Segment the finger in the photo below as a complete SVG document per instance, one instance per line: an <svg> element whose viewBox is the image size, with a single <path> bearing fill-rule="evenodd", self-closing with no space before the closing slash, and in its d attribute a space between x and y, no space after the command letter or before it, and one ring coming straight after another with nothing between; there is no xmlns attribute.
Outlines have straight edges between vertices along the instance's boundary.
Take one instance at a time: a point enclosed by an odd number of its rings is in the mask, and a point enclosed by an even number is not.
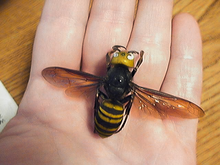
<svg viewBox="0 0 220 165"><path fill-rule="evenodd" d="M171 58L167 74L161 90L164 92L172 94L191 101L198 105L200 104L201 93L202 85L202 49L201 38L199 28L197 23L193 17L187 14L180 14L175 17L173 21L173 25L171 54ZM196 140L196 136L197 120L180 120L180 118L171 118L171 121L175 123L175 130L182 139L182 142L187 146L194 148ZM166 125L174 125L168 120L164 120L164 124L170 123Z"/></svg>
<svg viewBox="0 0 220 165"><path fill-rule="evenodd" d="M180 14L175 17L173 21L172 45L171 50L171 58L168 71L161 90L186 99L190 100L199 105L200 103L202 84L202 49L201 38L199 28L196 22L193 17L187 14Z"/></svg>
<svg viewBox="0 0 220 165"><path fill-rule="evenodd" d="M46 67L51 66L62 66L70 68L79 68L81 56L82 45L86 23L87 22L89 5L90 1L88 0L71 0L73 1L65 0L61 1L57 0L46 0L45 4L40 22L37 31L34 46L33 53L32 70L31 74L40 74L41 70Z"/></svg>
<svg viewBox="0 0 220 165"><path fill-rule="evenodd" d="M99 74L103 73L103 68L105 68L105 56L108 51L110 51L112 46L118 44L116 45L121 45L126 46L132 29L133 21L135 6L135 0L129 0L125 1L121 0L97 0L93 2L93 3L91 12L87 28L86 33L83 49L83 56L82 69L91 73L95 74Z"/></svg>
<svg viewBox="0 0 220 165"><path fill-rule="evenodd" d="M167 1L161 0L143 0L139 1L137 14L134 27L129 45L129 49L140 51L140 50L144 50L144 61L134 78L134 81L140 85L143 86L156 89L159 89L164 78L166 71L169 59L170 53L171 33L171 29L172 9L173 4L172 0Z"/></svg>

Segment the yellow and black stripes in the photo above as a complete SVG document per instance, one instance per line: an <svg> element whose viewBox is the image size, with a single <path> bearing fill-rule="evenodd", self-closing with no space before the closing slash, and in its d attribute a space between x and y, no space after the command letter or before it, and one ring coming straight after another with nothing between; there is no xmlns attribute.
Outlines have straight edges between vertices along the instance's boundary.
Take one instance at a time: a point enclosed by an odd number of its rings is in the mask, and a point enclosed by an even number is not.
<svg viewBox="0 0 220 165"><path fill-rule="evenodd" d="M97 110L95 117L95 129L98 134L102 137L108 137L115 133L119 128L123 119L124 111L123 105L122 104L118 102L114 102L111 100L104 100Z"/></svg>

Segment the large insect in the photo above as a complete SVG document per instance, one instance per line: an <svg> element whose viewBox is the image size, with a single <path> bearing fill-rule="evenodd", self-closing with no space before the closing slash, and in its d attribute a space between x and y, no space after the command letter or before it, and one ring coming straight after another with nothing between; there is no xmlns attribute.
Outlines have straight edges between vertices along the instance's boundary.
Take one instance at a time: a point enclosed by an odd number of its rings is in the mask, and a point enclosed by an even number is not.
<svg viewBox="0 0 220 165"><path fill-rule="evenodd" d="M112 51L108 52L106 56L106 63L107 73L104 77L100 77L84 72L58 67L51 67L45 68L42 72L43 77L50 83L58 87L66 88L65 92L69 96L74 96L77 90L84 91L90 91L93 89L97 90L95 99L94 112L94 121L95 125L94 132L98 133L100 137L108 137L122 130L126 122L130 112L133 102L137 102L138 108L136 109L142 110L148 114L158 118L165 118L167 115L184 118L196 118L204 116L204 112L200 107L193 103L184 99L151 89L146 88L139 86L132 81L132 79L142 62L144 52L142 51L139 53L135 51L127 51L125 47L117 45L112 47ZM134 59L135 55L139 55L139 60L134 68Z"/></svg>

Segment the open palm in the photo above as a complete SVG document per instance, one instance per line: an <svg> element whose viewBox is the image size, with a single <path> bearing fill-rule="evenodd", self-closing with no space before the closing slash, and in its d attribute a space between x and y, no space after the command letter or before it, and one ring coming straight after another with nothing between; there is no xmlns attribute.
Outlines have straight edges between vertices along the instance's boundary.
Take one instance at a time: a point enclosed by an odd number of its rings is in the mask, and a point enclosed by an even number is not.
<svg viewBox="0 0 220 165"><path fill-rule="evenodd" d="M89 16L89 0L75 0L71 1L47 0L42 15L40 23L38 27L34 45L32 65L28 86L19 108L17 116L9 123L0 136L0 164L120 164L196 164L195 144L196 144L197 119L184 119L172 117L163 120L147 116L136 108L132 107L127 123L122 131L108 138L103 139L93 132L94 123L93 119L94 93L86 97L71 98L65 95L64 90L52 86L43 79L40 72L45 68L51 66L57 66L85 71L97 75L103 75L105 71L105 55L113 45L124 45L130 50L145 50L144 61L135 76L134 80L138 85L159 90L190 100L196 104L200 104L202 76L202 66L201 39L197 23L189 14L176 15L172 22L172 1L156 0L139 1L137 14L134 22L135 0L124 1L120 0L98 0L94 1Z"/></svg>

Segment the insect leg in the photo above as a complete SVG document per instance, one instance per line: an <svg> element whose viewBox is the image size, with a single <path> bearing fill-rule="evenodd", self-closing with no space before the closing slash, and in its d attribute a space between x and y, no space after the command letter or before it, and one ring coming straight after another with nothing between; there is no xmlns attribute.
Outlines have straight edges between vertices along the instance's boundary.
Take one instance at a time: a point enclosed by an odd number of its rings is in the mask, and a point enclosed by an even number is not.
<svg viewBox="0 0 220 165"><path fill-rule="evenodd" d="M114 52L112 50L110 53L109 51L106 55L106 66L107 72L109 70L111 65L110 66L111 59L110 58L110 54Z"/></svg>
<svg viewBox="0 0 220 165"><path fill-rule="evenodd" d="M100 95L99 90L98 88L97 91L95 98L94 112L94 115L96 115L97 108L99 107L99 99Z"/></svg>
<svg viewBox="0 0 220 165"><path fill-rule="evenodd" d="M140 55L140 57L136 65L131 74L132 76L133 77L137 71L138 67L139 68L143 61L143 56L144 52L145 51L141 50Z"/></svg>
<svg viewBox="0 0 220 165"><path fill-rule="evenodd" d="M125 124L129 115L132 105L134 96L133 95L133 94L130 95L124 98L121 102L124 103L128 102L125 107L126 108L125 113L125 117L122 124L121 123L121 127L114 133L117 133L121 131Z"/></svg>
<svg viewBox="0 0 220 165"><path fill-rule="evenodd" d="M96 117L100 104L100 96L102 100L109 98L106 96L108 95L105 95L98 87L96 94L95 100L94 111L94 119ZM95 130L94 128L94 132L95 134Z"/></svg>
<svg viewBox="0 0 220 165"><path fill-rule="evenodd" d="M100 104L99 102L100 96L103 100L108 98L98 87L96 94L95 101L94 110L94 114L95 116Z"/></svg>

